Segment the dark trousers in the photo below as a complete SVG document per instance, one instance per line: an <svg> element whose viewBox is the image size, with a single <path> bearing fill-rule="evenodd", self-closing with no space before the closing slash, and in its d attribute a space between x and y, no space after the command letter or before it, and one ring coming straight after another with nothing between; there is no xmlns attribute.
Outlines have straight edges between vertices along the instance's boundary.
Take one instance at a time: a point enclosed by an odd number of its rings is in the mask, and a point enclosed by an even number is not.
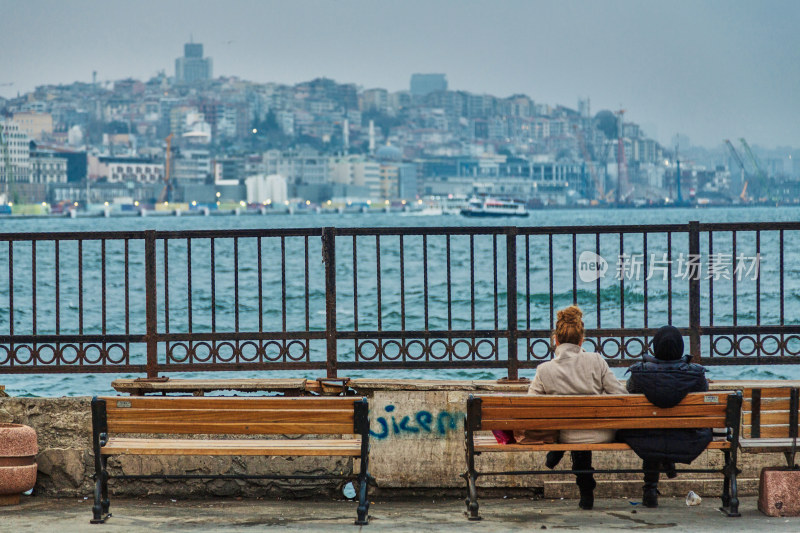
<svg viewBox="0 0 800 533"><path fill-rule="evenodd" d="M659 478L659 471L661 467L661 462L650 460L643 460L644 480L644 489L656 489Z"/></svg>
<svg viewBox="0 0 800 533"><path fill-rule="evenodd" d="M592 451L571 451L572 469L575 470L593 470L592 465ZM576 483L581 491L591 491L595 488L596 484L592 473L588 473L584 474L576 474Z"/></svg>

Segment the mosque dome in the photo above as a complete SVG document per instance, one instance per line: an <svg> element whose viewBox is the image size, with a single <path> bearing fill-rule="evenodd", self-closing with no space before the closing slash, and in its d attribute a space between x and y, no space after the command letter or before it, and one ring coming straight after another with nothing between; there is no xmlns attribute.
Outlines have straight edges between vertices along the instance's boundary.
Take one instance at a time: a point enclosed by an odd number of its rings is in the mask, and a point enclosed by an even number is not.
<svg viewBox="0 0 800 533"><path fill-rule="evenodd" d="M376 151L375 155L377 159L381 160L400 161L403 155L402 151L398 148L394 146L390 145L386 145L381 147Z"/></svg>

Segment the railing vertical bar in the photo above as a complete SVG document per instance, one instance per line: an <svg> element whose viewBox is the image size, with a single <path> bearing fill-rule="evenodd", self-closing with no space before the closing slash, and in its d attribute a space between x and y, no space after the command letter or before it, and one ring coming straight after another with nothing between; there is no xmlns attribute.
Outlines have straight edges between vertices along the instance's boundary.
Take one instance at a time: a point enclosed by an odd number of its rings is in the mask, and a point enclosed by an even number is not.
<svg viewBox="0 0 800 533"><path fill-rule="evenodd" d="M32 290L31 294L32 304L32 331L33 335L37 335L37 296L36 275L37 271L36 256L36 240L31 241L31 282ZM34 342L33 348L34 354L36 351L36 345Z"/></svg>
<svg viewBox="0 0 800 533"><path fill-rule="evenodd" d="M423 234L422 238L423 252L423 275L424 305L425 332L429 331L429 304L428 281L428 267L427 244L427 235ZM426 350L426 359L428 354Z"/></svg>
<svg viewBox="0 0 800 533"><path fill-rule="evenodd" d="M554 296L553 289L554 291L553 268L553 233L548 234L548 270L549 274L548 278L549 282L549 297L550 331L554 328L555 323L554 318Z"/></svg>
<svg viewBox="0 0 800 533"><path fill-rule="evenodd" d="M124 241L124 305L125 327L125 334L126 336L130 335L130 295L129 272L129 240L127 237ZM130 355L130 342L126 340L125 347L125 359L126 363L129 363Z"/></svg>
<svg viewBox="0 0 800 533"><path fill-rule="evenodd" d="M107 309L106 307L107 299L106 256L106 239L102 239L101 242L101 327L103 336L107 334L107 317L106 313Z"/></svg>
<svg viewBox="0 0 800 533"><path fill-rule="evenodd" d="M760 327L761 323L761 276L757 274L756 279L756 325ZM760 262L761 238L761 232L756 230L756 260ZM756 333L756 344L758 356L759 358L762 354L761 335ZM732 260L735 261L735 255Z"/></svg>
<svg viewBox="0 0 800 533"><path fill-rule="evenodd" d="M233 254L234 264L234 322L235 332L239 333L239 258L239 238L235 236L233 240L234 250ZM238 340L236 343L238 348L239 343Z"/></svg>
<svg viewBox="0 0 800 533"><path fill-rule="evenodd" d="M306 332L310 331L310 286L309 263L309 237L307 234L304 239L304 289L305 311L305 330ZM310 361L310 356L311 352L310 345L311 344L310 339L306 338L305 344L306 361Z"/></svg>
<svg viewBox="0 0 800 533"><path fill-rule="evenodd" d="M382 289L381 266L381 254L380 235L376 235L376 268L377 290L377 315L378 331L382 331Z"/></svg>
<svg viewBox="0 0 800 533"><path fill-rule="evenodd" d="M578 302L577 297L577 236L575 233L572 233L572 287L573 305L577 305Z"/></svg>
<svg viewBox="0 0 800 533"><path fill-rule="evenodd" d="M709 326L714 326L714 281L713 276L708 276L709 284ZM708 231L708 253L709 261L712 261L713 253L713 231ZM713 334L709 339L710 347L713 356L714 339L713 341Z"/></svg>
<svg viewBox="0 0 800 533"><path fill-rule="evenodd" d="M83 309L83 248L83 239L78 239L78 267L79 271L78 282L78 296L79 326L79 334L83 336L83 320L84 316ZM81 362L83 362L83 358L81 358Z"/></svg>
<svg viewBox="0 0 800 533"><path fill-rule="evenodd" d="M620 273L620 327L623 328L625 327L625 306L624 281L626 272L624 267ZM619 232L619 257L622 258L624 257L624 234ZM625 259L620 259L623 261Z"/></svg>
<svg viewBox="0 0 800 533"><path fill-rule="evenodd" d="M163 262L164 298L164 319L165 333L170 334L169 292L169 258L168 254L169 244L169 239L164 238L163 241ZM170 361L170 342L166 340L165 346L166 361Z"/></svg>
<svg viewBox="0 0 800 533"><path fill-rule="evenodd" d="M258 294L258 328L259 333L263 332L263 272L262 243L263 237L259 236L257 239L257 272ZM258 343L263 346L263 338Z"/></svg>
<svg viewBox="0 0 800 533"><path fill-rule="evenodd" d="M470 234L469 238L470 270L470 319L471 329L475 330L475 280L474 257L474 234Z"/></svg>
<svg viewBox="0 0 800 533"><path fill-rule="evenodd" d="M509 336L508 341L508 380L519 380L518 373L518 316L517 293L517 234L518 232L516 227L509 227L507 230L506 242L507 290L507 324Z"/></svg>
<svg viewBox="0 0 800 533"><path fill-rule="evenodd" d="M784 305L785 296L784 277L784 230L781 229L779 233L779 282L780 304L780 325L783 326L785 322ZM781 356L785 356L786 347L785 342L785 337L783 333L781 333L781 339L780 348Z"/></svg>
<svg viewBox="0 0 800 533"><path fill-rule="evenodd" d="M107 291L106 268L106 239L101 239L101 327L103 336L107 334L106 309ZM108 360L107 349L107 345L104 341L102 344L102 355L104 362Z"/></svg>
<svg viewBox="0 0 800 533"><path fill-rule="evenodd" d="M212 333L216 333L216 286L215 279L216 281L215 270L215 238L210 238L210 274L211 278L210 282L211 298L211 325ZM212 360L216 360L216 340L212 340Z"/></svg>
<svg viewBox="0 0 800 533"><path fill-rule="evenodd" d="M732 294L733 316L733 326L738 326L738 286L736 276L731 276L732 282ZM732 258L735 258L737 254L737 233L734 229L732 232ZM733 346L732 357L738 357L738 335L734 334L733 337Z"/></svg>
<svg viewBox="0 0 800 533"><path fill-rule="evenodd" d="M643 239L643 288L644 298L643 305L644 315L643 319L644 327L648 329L648 268L650 264L648 253L648 234L645 230L642 235ZM644 341L646 346L648 342L648 337L646 334Z"/></svg>
<svg viewBox="0 0 800 533"><path fill-rule="evenodd" d="M56 240L54 243L54 255L55 277L55 331L56 335L60 335L60 240ZM127 306L126 308L126 320L127 318ZM126 260L126 267L127 265L127 258Z"/></svg>
<svg viewBox="0 0 800 533"><path fill-rule="evenodd" d="M147 230L145 233L145 274L146 316L147 360L147 378L156 378L158 371L157 352L157 283L156 254L156 234L154 230Z"/></svg>
<svg viewBox="0 0 800 533"><path fill-rule="evenodd" d="M529 330L531 329L530 293L530 234L525 234L525 264L526 286L526 306L525 304L526 312L526 329Z"/></svg>
<svg viewBox="0 0 800 533"><path fill-rule="evenodd" d="M327 227L322 229L322 245L323 259L325 266L326 321L326 341L327 347L326 360L327 378L336 378L338 370L337 346L336 303L336 266L335 243L335 228ZM355 359L358 360L358 352L356 348Z"/></svg>
<svg viewBox="0 0 800 533"><path fill-rule="evenodd" d="M499 337L496 335L499 328L499 308L498 285L498 271L497 236L495 233L492 237L493 249L493 290L494 327L495 335L494 339L495 353L495 360L499 359Z"/></svg>
<svg viewBox="0 0 800 533"><path fill-rule="evenodd" d="M404 237L401 233L399 237L400 281L401 317L401 330L405 331L406 327L405 297L405 281L404 258Z"/></svg>
<svg viewBox="0 0 800 533"><path fill-rule="evenodd" d="M287 323L286 300L287 291L286 282L286 263L285 240L285 236L281 236L280 240L281 246L281 297L282 331L287 332ZM288 353L288 349L286 341L284 341L284 345L287 353Z"/></svg>
<svg viewBox="0 0 800 533"><path fill-rule="evenodd" d="M187 330L191 338L193 330L193 311L192 288L192 257L191 238L187 238L186 242L187 256ZM188 342L188 351L187 356L190 363L194 361L193 342L190 338Z"/></svg>
<svg viewBox="0 0 800 533"><path fill-rule="evenodd" d="M693 362L699 362L701 354L700 323L700 277L699 271L689 278L689 305L690 351ZM688 225L689 257L694 258L699 262L700 254L700 234L698 221L690 221Z"/></svg>
<svg viewBox="0 0 800 533"><path fill-rule="evenodd" d="M451 275L451 256L450 235L446 234L446 272L447 294L447 318L448 330L452 330L452 298Z"/></svg>
<svg viewBox="0 0 800 533"><path fill-rule="evenodd" d="M673 308L672 287L672 233L667 231L667 287L668 309L668 324L672 326L672 312Z"/></svg>
<svg viewBox="0 0 800 533"><path fill-rule="evenodd" d="M352 255L353 267L353 295L354 317L354 330L358 332L359 326L358 297L358 271L357 248L357 236L353 234L352 241L352 247L353 251ZM354 339L354 347L355 359L359 361L358 339Z"/></svg>
<svg viewBox="0 0 800 533"><path fill-rule="evenodd" d="M8 268L9 290L9 335L14 336L14 286L13 263L13 240L8 240ZM15 355L14 344L10 342L9 349L9 358L12 363L12 365L16 358Z"/></svg>
<svg viewBox="0 0 800 533"><path fill-rule="evenodd" d="M602 327L601 314L601 277L599 274L600 263L599 265L600 249L600 234L599 232L595 234L595 269L598 274L596 281L596 304L597 326L598 330ZM599 336L597 340L599 341Z"/></svg>

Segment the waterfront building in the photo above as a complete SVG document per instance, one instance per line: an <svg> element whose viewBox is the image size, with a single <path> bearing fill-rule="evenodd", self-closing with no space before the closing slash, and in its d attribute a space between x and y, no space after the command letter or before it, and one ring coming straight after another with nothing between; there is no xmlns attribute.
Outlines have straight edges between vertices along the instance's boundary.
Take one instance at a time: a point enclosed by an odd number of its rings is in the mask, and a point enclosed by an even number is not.
<svg viewBox="0 0 800 533"><path fill-rule="evenodd" d="M184 46L184 56L175 60L175 78L177 83L193 83L199 81L206 81L212 79L212 58L203 58L203 45L199 43L186 43Z"/></svg>
<svg viewBox="0 0 800 533"><path fill-rule="evenodd" d="M14 120L0 120L0 174L0 183L23 183L29 181L30 169L30 146L28 136Z"/></svg>
<svg viewBox="0 0 800 533"><path fill-rule="evenodd" d="M89 179L96 182L101 181L111 183L127 182L131 183L155 183L163 180L164 172L164 164L150 159L127 157L113 157L88 155L88 171Z"/></svg>
<svg viewBox="0 0 800 533"><path fill-rule="evenodd" d="M212 166L209 149L184 149L179 152L177 157L173 157L170 179L177 184L181 184L189 182L194 183L204 183L213 179Z"/></svg>
<svg viewBox="0 0 800 533"><path fill-rule="evenodd" d="M67 183L67 158L56 152L51 150L39 149L30 150L30 163L31 167L30 176L31 183Z"/></svg>
<svg viewBox="0 0 800 533"><path fill-rule="evenodd" d="M20 130L26 134L32 139L36 140L40 140L53 134L53 118L50 113L42 112L18 112L13 114L12 120L19 125Z"/></svg>
<svg viewBox="0 0 800 533"><path fill-rule="evenodd" d="M282 204L289 199L287 182L285 178L277 174L266 176L262 174L248 177L244 180L247 192L247 203L278 204Z"/></svg>

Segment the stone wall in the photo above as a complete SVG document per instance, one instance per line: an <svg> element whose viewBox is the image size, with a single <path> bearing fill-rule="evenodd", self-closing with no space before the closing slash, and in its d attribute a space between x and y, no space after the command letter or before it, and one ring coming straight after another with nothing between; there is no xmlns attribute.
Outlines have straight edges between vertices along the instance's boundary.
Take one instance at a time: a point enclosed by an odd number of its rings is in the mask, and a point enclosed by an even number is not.
<svg viewBox="0 0 800 533"><path fill-rule="evenodd" d="M378 493L387 496L394 492L431 490L459 494L466 486L459 475L465 470L463 420L468 387L448 390L362 390L370 399L371 444L370 470L380 486ZM61 497L92 497L93 456L91 442L90 398L0 398L0 422L28 424L37 430L39 441L37 494ZM121 456L108 460L113 473L137 474L142 473L288 473L353 472L358 462L347 458L309 457L272 457L266 458ZM252 496L300 497L321 493L332 495L340 494L342 481L268 480L111 480L112 494L139 495L157 494L178 497L227 496L232 495ZM554 476L481 478L478 486L530 491L549 497L574 497L578 492L570 475ZM721 475L686 475L660 483L662 494L685 494L691 489L705 497L718 496L722 486ZM478 456L478 470L543 469L543 454L499 454ZM738 480L741 494L755 494L760 467L783 464L781 454L766 455L740 455L743 472ZM641 477L637 475L601 476L597 495L641 496ZM640 462L632 452L595 453L594 468L639 468ZM721 466L722 453L706 451L692 467Z"/></svg>

